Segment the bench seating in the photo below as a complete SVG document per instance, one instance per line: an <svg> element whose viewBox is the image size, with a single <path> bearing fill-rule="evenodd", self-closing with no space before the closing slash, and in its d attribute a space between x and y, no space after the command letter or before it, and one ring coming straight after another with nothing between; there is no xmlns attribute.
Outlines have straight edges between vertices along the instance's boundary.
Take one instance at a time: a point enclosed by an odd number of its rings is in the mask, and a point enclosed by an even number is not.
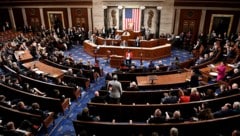
<svg viewBox="0 0 240 136"><path fill-rule="evenodd" d="M33 114L26 112L22 112L15 109L14 109L0 105L0 116L4 118L6 122L10 121L14 121L16 127L17 127L21 124L23 120L28 120L36 125L38 125L40 130L41 126L42 127L47 130L50 126L50 125L54 125L54 112L49 112L49 116L44 119L39 115Z"/></svg>
<svg viewBox="0 0 240 136"><path fill-rule="evenodd" d="M209 120L197 121L193 122L173 123L152 124L148 124L143 122L142 123L138 122L134 122L131 124L128 122L115 122L117 123L98 121L85 121L73 120L73 124L75 131L76 135L80 135L86 133L89 135L113 136L132 136L141 134L145 136L149 136L153 132L158 132L160 136L161 135L169 135L169 132L170 128L174 127L178 128L180 136L206 136L204 135L213 136L217 134L230 135L231 135L232 129L238 127L240 124L240 115L233 115L235 116L231 116L222 118L218 118Z"/></svg>
<svg viewBox="0 0 240 136"><path fill-rule="evenodd" d="M69 106L70 98L65 98L65 99L62 103L60 99L48 97L39 96L13 88L4 84L0 83L0 94L5 95L7 98L12 99L20 99L24 100L24 101L27 105L31 105L34 102L40 103L41 109L55 112L56 113L60 112L63 113Z"/></svg>
<svg viewBox="0 0 240 136"><path fill-rule="evenodd" d="M153 113L155 109L160 108L164 114L165 111L171 112L173 112L176 110L180 110L183 118L188 119L193 115L193 108L196 107L200 106L202 102L208 102L210 107L211 107L213 112L219 110L219 106L220 107L226 103L232 103L235 101L239 101L240 95L240 94L234 94L234 95L212 99L197 101L185 103L167 104L131 104L133 105L127 104L113 104L99 103L95 103L89 102L87 105L91 114L95 115L99 115L102 120L105 121L109 121L113 119L115 119L119 121L126 121L131 119L134 121L145 122Z"/></svg>
<svg viewBox="0 0 240 136"><path fill-rule="evenodd" d="M19 77L22 82L26 82L30 84L30 86L36 87L41 90L44 90L44 92L49 93L53 93L54 88L59 90L61 94L64 94L66 98L76 99L80 97L81 93L80 90L73 87L66 86L62 85L52 84L54 83L49 83L35 79L26 76L21 74L17 74L15 71L8 67L9 66L3 65L4 69L11 73L15 74L18 78Z"/></svg>

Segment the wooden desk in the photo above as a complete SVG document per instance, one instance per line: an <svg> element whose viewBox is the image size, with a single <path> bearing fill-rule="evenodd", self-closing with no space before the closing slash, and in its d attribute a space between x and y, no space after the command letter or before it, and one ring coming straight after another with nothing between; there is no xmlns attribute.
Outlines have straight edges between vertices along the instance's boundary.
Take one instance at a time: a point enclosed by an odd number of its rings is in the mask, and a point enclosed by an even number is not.
<svg viewBox="0 0 240 136"><path fill-rule="evenodd" d="M17 61L23 62L27 62L33 60L33 56L30 54L29 50L24 50L26 51L16 51L15 50L14 55Z"/></svg>
<svg viewBox="0 0 240 136"><path fill-rule="evenodd" d="M133 53L133 59L138 59L139 61L142 57L143 60L154 60L159 59L170 56L171 54L171 44L167 44L155 47L134 47L128 47L130 46L125 47L119 46L115 46L97 45L93 43L88 40L85 40L83 44L84 46L84 51L90 55L93 56L98 55L96 56L103 57L107 57L107 52L110 51L111 53L112 54L120 56L125 56L125 52L129 50L131 50ZM96 54L94 52L98 47L98 50Z"/></svg>
<svg viewBox="0 0 240 136"><path fill-rule="evenodd" d="M103 44L115 46L120 46L121 40L118 40L110 38L105 39L101 37L97 37L96 43L99 45L105 45Z"/></svg>
<svg viewBox="0 0 240 136"><path fill-rule="evenodd" d="M47 65L39 61L33 61L31 62L30 62L22 64L24 67L28 69L29 68L34 71L38 74L42 73L43 74L50 76L48 77L57 78L62 78L64 74L64 72L60 69Z"/></svg>
<svg viewBox="0 0 240 136"><path fill-rule="evenodd" d="M122 56L115 55L111 55L110 58L110 66L115 68L119 68L120 66L124 61L124 57Z"/></svg>
<svg viewBox="0 0 240 136"><path fill-rule="evenodd" d="M186 82L186 78L188 78L191 74L191 72L184 72L180 73L164 75L156 75L156 79L153 81L153 85L151 81L149 81L149 76L138 76L136 77L137 83L140 88L152 88L154 85L154 87L169 86L173 86L183 84L187 83Z"/></svg>
<svg viewBox="0 0 240 136"><path fill-rule="evenodd" d="M212 68L209 66L205 67L200 69L200 73L201 72L203 77L203 81L208 82L208 81L210 78L214 78L218 75L217 74L216 68L219 64L214 64L214 68ZM226 69L225 73L227 73L233 69L233 68L227 65L226 64ZM215 72L216 74L216 75L213 75ZM212 74L211 73L212 71Z"/></svg>

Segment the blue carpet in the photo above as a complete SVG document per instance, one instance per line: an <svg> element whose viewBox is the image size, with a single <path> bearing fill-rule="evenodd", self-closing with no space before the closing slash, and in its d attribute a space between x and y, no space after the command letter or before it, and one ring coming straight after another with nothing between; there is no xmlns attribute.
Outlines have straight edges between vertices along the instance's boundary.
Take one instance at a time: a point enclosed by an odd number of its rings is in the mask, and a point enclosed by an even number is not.
<svg viewBox="0 0 240 136"><path fill-rule="evenodd" d="M103 75L96 83L92 83L90 88L88 90L84 90L81 97L77 100L71 102L71 108L66 111L65 111L64 115L59 115L55 122L55 125L50 127L48 130L48 135L51 136L75 136L74 126L73 128L72 120L75 120L78 113L82 111L83 108L87 106L87 104L92 97L94 96L94 92L95 90L99 90L105 83L105 78ZM91 56L85 53L84 54L83 46L78 45L73 48L67 51L65 51L65 55L68 55L70 52L75 60L78 61L80 57L81 58L86 61L84 63L89 60L93 65L95 60L93 56ZM192 54L184 50L174 49L172 49L172 55L169 57L162 59L163 64L168 65L170 64L174 57L178 57L181 61L179 62L184 61L192 57ZM105 74L108 72L112 72L116 69L110 67L103 58L98 58L99 61L103 69ZM143 61L143 66L148 66L149 61ZM140 61L138 60L133 60L133 62L137 65L139 65ZM40 136L47 135L42 132L37 135ZM155 60L154 63L158 63L156 62L160 60Z"/></svg>

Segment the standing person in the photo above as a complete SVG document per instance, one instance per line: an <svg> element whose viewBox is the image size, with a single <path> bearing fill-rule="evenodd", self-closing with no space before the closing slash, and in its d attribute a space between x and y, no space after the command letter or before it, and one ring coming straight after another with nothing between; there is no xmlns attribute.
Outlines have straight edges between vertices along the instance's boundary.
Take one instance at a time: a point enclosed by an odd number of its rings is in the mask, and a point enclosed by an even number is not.
<svg viewBox="0 0 240 136"><path fill-rule="evenodd" d="M107 87L108 92L109 90L109 103L120 103L120 99L122 92L122 86L121 81L120 83L117 79L117 75L113 75L113 80L109 81Z"/></svg>
<svg viewBox="0 0 240 136"><path fill-rule="evenodd" d="M129 66L131 65L132 61L133 53L129 50L128 50L125 55L126 61L126 65Z"/></svg>
<svg viewBox="0 0 240 136"><path fill-rule="evenodd" d="M222 60L220 64L220 65L216 67L217 73L218 73L217 76L217 81L222 80L223 80L225 76L226 66L224 62Z"/></svg>
<svg viewBox="0 0 240 136"><path fill-rule="evenodd" d="M199 70L197 69L193 69L191 72L191 76L189 80L189 86L192 87L198 87L199 85L199 80L201 80L201 77L199 76L197 71Z"/></svg>

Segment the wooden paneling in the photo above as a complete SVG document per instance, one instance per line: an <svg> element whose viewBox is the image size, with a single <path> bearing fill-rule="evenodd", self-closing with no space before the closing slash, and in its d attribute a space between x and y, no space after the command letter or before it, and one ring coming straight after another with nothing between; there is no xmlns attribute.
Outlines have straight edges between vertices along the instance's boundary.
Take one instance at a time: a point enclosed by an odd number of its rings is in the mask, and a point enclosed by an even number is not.
<svg viewBox="0 0 240 136"><path fill-rule="evenodd" d="M8 10L7 8L2 8L4 9L0 9L0 16L1 14L0 19L0 24L1 28L0 26L0 31L4 30L3 29L2 27L5 23L7 21L10 23L10 19L9 15ZM10 28L12 25L10 24Z"/></svg>
<svg viewBox="0 0 240 136"><path fill-rule="evenodd" d="M41 28L41 23L40 10L37 8L27 8L25 9L27 20L28 25L31 25L33 29L38 30L39 30L40 26Z"/></svg>
<svg viewBox="0 0 240 136"><path fill-rule="evenodd" d="M229 15L233 15L233 21L231 27L230 33L236 33L237 31L237 27L239 22L240 12L240 11L227 11L221 10L223 11L219 10L207 10L205 19L204 28L204 33L209 33L209 31L211 20L212 15L215 14Z"/></svg>
<svg viewBox="0 0 240 136"><path fill-rule="evenodd" d="M56 6L57 5L59 6L66 5L64 6L69 5L92 5L92 0L68 0L70 1L62 0L10 0L12 1L8 0L1 0L0 3L1 6L33 6L31 5L38 6L44 6L48 5L46 6L52 5Z"/></svg>
<svg viewBox="0 0 240 136"><path fill-rule="evenodd" d="M22 30L24 25L23 17L21 8L13 8L14 19L15 21L16 29L18 30Z"/></svg>
<svg viewBox="0 0 240 136"><path fill-rule="evenodd" d="M71 9L72 21L72 25L74 26L78 26L83 27L88 30L89 26L88 25L88 12L87 8L73 8Z"/></svg>
<svg viewBox="0 0 240 136"><path fill-rule="evenodd" d="M178 33L191 31L192 33L192 40L196 40L196 39L198 35L199 26L200 22L200 18L202 13L201 10L187 9L182 9L180 15L179 29Z"/></svg>
<svg viewBox="0 0 240 136"><path fill-rule="evenodd" d="M62 13L63 17L63 20L61 20L64 28L65 26L66 28L69 27L68 20L68 19L67 15L68 17L67 10L66 8L43 8L43 10L45 25L48 29L49 28L49 24L48 13L51 13L49 12L54 13L52 12Z"/></svg>
<svg viewBox="0 0 240 136"><path fill-rule="evenodd" d="M222 7L227 8L225 7L234 8L239 8L240 6L240 1L238 0L175 0L175 1L174 5L177 6L182 6L197 7Z"/></svg>

